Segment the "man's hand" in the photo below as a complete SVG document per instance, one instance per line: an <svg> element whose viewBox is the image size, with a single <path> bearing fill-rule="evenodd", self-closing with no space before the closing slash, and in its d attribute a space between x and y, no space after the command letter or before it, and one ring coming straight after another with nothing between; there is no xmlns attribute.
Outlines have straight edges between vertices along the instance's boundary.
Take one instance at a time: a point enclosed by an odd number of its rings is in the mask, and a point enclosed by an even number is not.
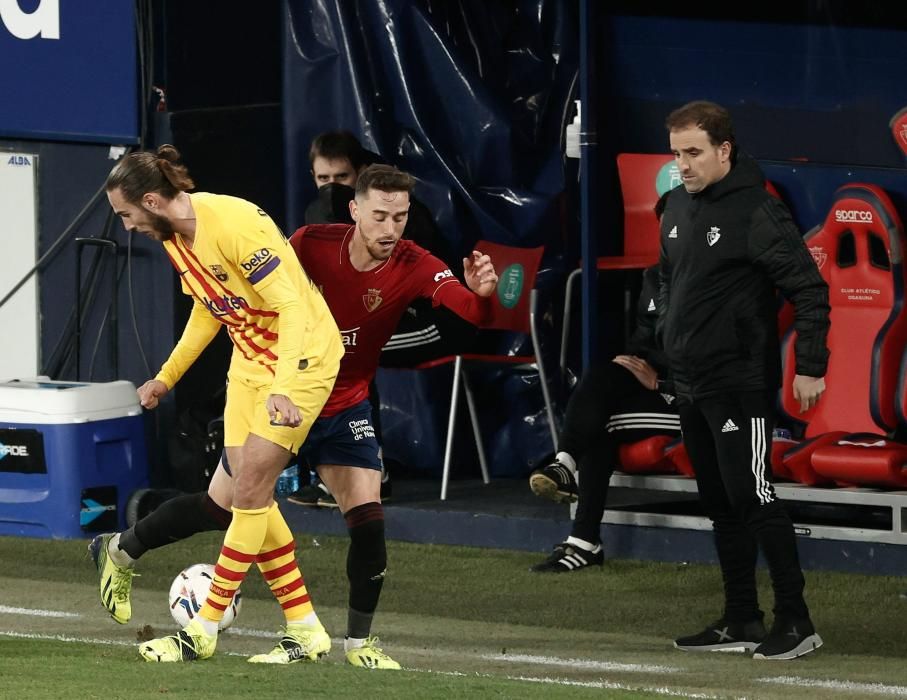
<svg viewBox="0 0 907 700"><path fill-rule="evenodd" d="M468 288L481 297L488 297L492 295L498 282L498 277L493 265L489 256L473 250L471 256L463 259L464 271L464 277Z"/></svg>
<svg viewBox="0 0 907 700"><path fill-rule="evenodd" d="M168 387L162 382L158 380L149 380L136 390L140 403L144 408L153 409L157 407L160 399L164 397L169 391Z"/></svg>
<svg viewBox="0 0 907 700"><path fill-rule="evenodd" d="M657 371L645 360L637 356L627 355L619 355L613 358L613 362L622 366L629 370L645 388L652 390L656 390L658 381Z"/></svg>
<svg viewBox="0 0 907 700"><path fill-rule="evenodd" d="M793 384L793 396L800 404L800 412L804 413L817 404L820 397L825 390L825 382L823 377L811 377L803 375L796 375Z"/></svg>
<svg viewBox="0 0 907 700"><path fill-rule="evenodd" d="M300 411L295 405L287 396L278 394L270 394L266 402L266 406L270 419L271 425L295 427L299 426L302 421L302 416Z"/></svg>

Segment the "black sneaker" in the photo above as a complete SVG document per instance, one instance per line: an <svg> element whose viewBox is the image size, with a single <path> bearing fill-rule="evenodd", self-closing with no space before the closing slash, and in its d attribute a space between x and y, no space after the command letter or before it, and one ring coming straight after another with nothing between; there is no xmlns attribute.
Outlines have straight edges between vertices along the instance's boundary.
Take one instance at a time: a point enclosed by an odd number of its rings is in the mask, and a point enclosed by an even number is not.
<svg viewBox="0 0 907 700"><path fill-rule="evenodd" d="M597 552L592 552L565 542L555 546L551 555L542 562L531 567L529 571L538 572L548 572L557 573L574 571L594 565L603 566L604 558L603 550L599 547Z"/></svg>
<svg viewBox="0 0 907 700"><path fill-rule="evenodd" d="M809 653L819 648L823 643L822 639L816 632L812 623L808 618L799 620L776 618L769 633L761 644L756 647L753 658L763 660L790 660Z"/></svg>
<svg viewBox="0 0 907 700"><path fill-rule="evenodd" d="M561 503L571 503L576 501L578 497L577 483L571 471L559 461L555 461L545 467L534 471L529 477L530 487L534 494Z"/></svg>
<svg viewBox="0 0 907 700"><path fill-rule="evenodd" d="M332 508L339 508L335 498L322 484L322 488L325 489L319 497L317 502L317 506L321 507Z"/></svg>
<svg viewBox="0 0 907 700"><path fill-rule="evenodd" d="M685 651L698 652L724 651L731 652L751 652L758 647L766 635L765 628L762 620L754 620L746 623L732 622L722 618L712 623L702 631L694 635L678 638L674 642L675 648Z"/></svg>
<svg viewBox="0 0 907 700"><path fill-rule="evenodd" d="M320 481L316 481L299 488L296 492L287 496L288 500L300 505L309 506L313 507L323 505L322 501L329 499L335 508L336 502L324 484Z"/></svg>

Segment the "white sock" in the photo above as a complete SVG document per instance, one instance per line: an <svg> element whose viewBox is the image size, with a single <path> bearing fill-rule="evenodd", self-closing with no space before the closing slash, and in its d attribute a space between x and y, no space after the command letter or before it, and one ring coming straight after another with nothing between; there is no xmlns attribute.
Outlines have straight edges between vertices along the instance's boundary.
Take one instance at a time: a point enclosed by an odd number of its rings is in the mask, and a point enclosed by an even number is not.
<svg viewBox="0 0 907 700"><path fill-rule="evenodd" d="M134 567L136 560L129 556L127 552L119 548L120 533L116 533L108 542L107 551L109 557L117 566L122 567L130 568Z"/></svg>
<svg viewBox="0 0 907 700"><path fill-rule="evenodd" d="M300 620L287 621L286 626L289 627L295 625L299 625L307 627L316 627L320 625L319 619L313 609L313 611Z"/></svg>
<svg viewBox="0 0 907 700"><path fill-rule="evenodd" d="M211 636L217 636L218 630L219 622L211 621L199 615L199 616L193 618L200 623L206 635Z"/></svg>
<svg viewBox="0 0 907 700"><path fill-rule="evenodd" d="M363 647L367 640L364 639L345 637L344 642L344 652Z"/></svg>
<svg viewBox="0 0 907 700"><path fill-rule="evenodd" d="M572 536L570 536L564 541L567 543L591 553L598 553L601 549L601 545L592 543Z"/></svg>
<svg viewBox="0 0 907 700"><path fill-rule="evenodd" d="M555 457L556 460L569 469L575 477L577 470L576 463L574 459L569 453L565 452L558 452Z"/></svg>

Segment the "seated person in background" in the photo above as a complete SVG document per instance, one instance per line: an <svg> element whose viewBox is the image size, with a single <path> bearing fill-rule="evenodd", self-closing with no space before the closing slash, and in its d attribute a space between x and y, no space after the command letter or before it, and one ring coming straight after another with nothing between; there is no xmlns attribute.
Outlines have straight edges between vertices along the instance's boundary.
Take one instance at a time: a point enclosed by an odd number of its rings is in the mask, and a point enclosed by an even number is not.
<svg viewBox="0 0 907 700"><path fill-rule="evenodd" d="M378 155L367 150L351 132L343 130L325 131L313 139L309 153L312 175L319 195L305 210L305 224L334 223L353 223L348 203L354 198L356 182L362 170L369 165L380 161ZM444 307L432 308L431 300L417 299L410 305L381 354L380 365L386 367L411 367L423 362L450 354L469 343L475 336L475 327ZM409 215L402 235L442 260L457 260L427 207L415 198L411 198ZM315 477L311 484L304 484L288 499L300 505L336 507L337 503L324 484ZM373 380L369 397L373 407L373 420L379 445L382 441L378 390ZM387 501L392 495L389 475L383 470L381 499ZM451 265L452 271L462 280L462 266Z"/></svg>
<svg viewBox="0 0 907 700"><path fill-rule="evenodd" d="M381 161L378 155L365 149L351 132L342 130L324 132L315 137L310 147L309 156L314 183L318 189L318 197L308 205L304 214L305 224L330 223L353 223L349 211L349 202L353 199L359 174L367 166ZM429 209L415 197L410 203L410 212L403 235L443 260L453 259L446 241L439 229ZM463 270L458 268L461 277Z"/></svg>
<svg viewBox="0 0 907 700"><path fill-rule="evenodd" d="M630 341L627 354L616 356L610 363L595 366L586 372L568 402L565 422L554 462L530 474L530 487L535 494L559 502L578 502L570 537L555 547L549 556L530 570L538 572L570 572L593 565L602 566L604 559L600 536L600 525L604 512L609 481L617 463L619 446L657 435L680 434L679 420L669 384L658 377L664 377L665 357L655 346L654 330L657 313L654 301L658 283L657 265L645 270L638 306L637 327Z"/></svg>

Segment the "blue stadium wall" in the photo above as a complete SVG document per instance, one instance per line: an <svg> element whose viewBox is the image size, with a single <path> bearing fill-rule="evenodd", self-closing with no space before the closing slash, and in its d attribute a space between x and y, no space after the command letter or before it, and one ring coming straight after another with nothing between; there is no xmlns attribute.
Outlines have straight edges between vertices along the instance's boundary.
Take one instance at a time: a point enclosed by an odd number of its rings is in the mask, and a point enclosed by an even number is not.
<svg viewBox="0 0 907 700"><path fill-rule="evenodd" d="M287 231L294 229L315 191L308 178L303 146L319 130L340 126L355 130L369 146L418 174L456 249L482 237L548 246L542 282L548 293L546 347L556 350L563 274L577 262L579 237L577 163L562 158L562 127L570 119L581 31L593 37L598 103L598 246L601 253L619 249L620 209L613 158L620 152L665 152L663 119L670 110L689 99L708 98L727 104L735 115L740 144L766 165L804 231L820 222L838 185L857 180L880 184L907 215L905 160L888 131L888 119L907 102L902 72L907 65L907 19L903 8L885 3L802 2L779 8L735 8L716 16L666 3L647 3L645 17L629 2L599 3L595 27L580 27L579 1L532 0L492 4L422 0L375 3L316 0L261 4L227 1L215 17L185 2L137 2L116 32L104 30L110 20L61 2L60 39L17 39L0 20L0 148L41 154L39 233L45 251L95 192L112 162L107 157L110 144L173 142L182 149L201 189L239 194L264 205ZM187 308L159 251L138 243L133 268L136 321L151 371L163 360L181 328ZM74 286L74 245L70 242L41 273L42 351L49 359L66 332ZM504 472L523 473L546 452L544 425L520 439L526 418L541 409L529 396L501 444L521 447ZM229 348L217 345L175 394L179 411L218 389ZM131 323L127 287L120 281L119 376L140 384L147 376ZM434 469L444 423L422 425L420 446L400 438L401 460ZM621 290L603 280L601 306L602 353L617 350ZM74 61L60 49L74 26L93 43L87 55L101 60L100 72L83 70L66 82ZM165 89L166 104L140 78L135 17L141 17L156 49L146 60L149 82ZM26 46L52 48L28 80L18 71ZM100 235L107 224L103 201L72 235ZM95 380L111 379L110 343L101 342L93 371ZM86 344L97 339L105 307L100 302L85 323ZM446 402L441 382L425 389L428 402ZM172 426L175 407L153 426L164 437ZM465 470L476 470L468 444L459 450ZM307 47L304 64L290 52L291 41ZM76 371L70 360L55 378L72 379ZM343 36L354 40L348 53L334 50ZM430 70L441 49L447 53L442 70ZM405 399L409 385L385 390ZM96 77L83 87L71 83L81 75ZM481 27L473 42L464 40L471 27ZM114 57L101 58L107 45Z"/></svg>

